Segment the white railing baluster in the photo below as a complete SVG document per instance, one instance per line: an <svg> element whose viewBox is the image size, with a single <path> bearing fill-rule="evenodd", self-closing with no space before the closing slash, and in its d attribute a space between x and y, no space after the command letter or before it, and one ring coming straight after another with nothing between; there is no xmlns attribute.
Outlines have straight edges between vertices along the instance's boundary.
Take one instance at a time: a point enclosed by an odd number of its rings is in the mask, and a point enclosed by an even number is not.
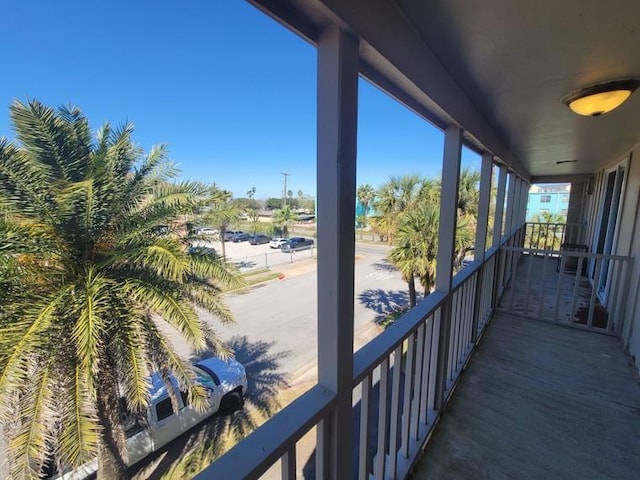
<svg viewBox="0 0 640 480"><path fill-rule="evenodd" d="M513 270L510 282L511 288L511 293L509 305L509 309L513 311L513 305L515 297L516 288L517 266L516 264L513 269Z"/></svg>
<svg viewBox="0 0 640 480"><path fill-rule="evenodd" d="M413 389L414 393L411 406L411 439L417 441L419 432L421 412L420 408L422 404L424 394L423 393L422 386L427 384L427 379L423 379L425 332L425 322L421 323L416 332L417 336L415 362L415 371L413 381Z"/></svg>
<svg viewBox="0 0 640 480"><path fill-rule="evenodd" d="M358 480L369 480L369 459L370 455L369 436L369 426L372 418L370 418L371 402L372 378L370 373L361 383L360 418L359 441L359 467Z"/></svg>
<svg viewBox="0 0 640 480"><path fill-rule="evenodd" d="M413 384L413 375L415 375L414 362L414 358L416 338L416 333L409 336L408 341L405 367L404 384L404 393L402 413L402 419L401 442L400 454L406 459L409 454L410 429L411 413L411 407Z"/></svg>
<svg viewBox="0 0 640 480"><path fill-rule="evenodd" d="M378 430L377 447L374 470L374 477L377 479L384 479L386 467L386 441L388 429L388 381L389 359L385 357L380 366L379 394L378 417Z"/></svg>
<svg viewBox="0 0 640 480"><path fill-rule="evenodd" d="M294 480L297 478L296 465L296 444L294 443L290 449L285 453L281 459L281 480Z"/></svg>
<svg viewBox="0 0 640 480"><path fill-rule="evenodd" d="M591 295L590 298L587 325L588 328L592 328L596 299L597 291L600 286L600 276L602 265L604 262L604 258L596 259L596 267Z"/></svg>
<svg viewBox="0 0 640 480"><path fill-rule="evenodd" d="M435 319L433 313L426 321L425 328L424 350L422 359L423 369L423 379L421 383L420 406L420 423L426 426L429 420L428 415L429 409L433 408L433 404L429 403L429 399L434 400L430 397L432 394L430 388L432 380L431 370L432 346L434 330L434 325Z"/></svg>
<svg viewBox="0 0 640 480"><path fill-rule="evenodd" d="M482 311L480 307L480 302L476 302L476 294L481 294L481 290L478 284L481 278L480 271L472 278L472 285L469 289L469 300L468 304L469 312L469 326L467 336L467 342L466 346L468 350L475 337L474 338L475 333L473 332L474 324L474 318L476 314L481 315ZM475 312L476 305L480 312Z"/></svg>
<svg viewBox="0 0 640 480"><path fill-rule="evenodd" d="M575 279L572 300L571 310L570 323L575 317L577 312L576 312L580 282L582 268L584 257L579 257L578 259Z"/></svg>
<svg viewBox="0 0 640 480"><path fill-rule="evenodd" d="M316 478L323 480L329 480L329 465L330 431L329 418L324 418L317 424L316 437L317 435L316 446L316 451L315 474Z"/></svg>
<svg viewBox="0 0 640 480"><path fill-rule="evenodd" d="M544 301L545 295L546 282L544 281L545 277L549 255L544 253L543 258L543 262L541 275L540 280L541 278L540 285L540 299L538 313L539 318L542 318L543 314Z"/></svg>
<svg viewBox="0 0 640 480"><path fill-rule="evenodd" d="M565 265L565 255L561 255L560 260L560 269L557 282L555 300L553 314L553 320L557 323L559 316L559 310L561 294L561 290L562 276L564 271Z"/></svg>
<svg viewBox="0 0 640 480"><path fill-rule="evenodd" d="M624 267L623 261L613 260L613 268L612 272L615 272L615 280L609 291L612 292L612 298L607 303L610 305L606 328L609 332L613 331L613 321L618 311L618 304L621 293L621 280Z"/></svg>
<svg viewBox="0 0 640 480"><path fill-rule="evenodd" d="M451 302L451 334L449 337L449 373L448 380L453 382L457 371L457 336L459 332L459 312L458 305L460 294L459 296L460 289L453 291L453 298Z"/></svg>
<svg viewBox="0 0 640 480"><path fill-rule="evenodd" d="M525 293L524 314L528 315L529 300L530 294L531 283L532 269L534 255L530 253L528 256L529 261L528 263L527 280Z"/></svg>
<svg viewBox="0 0 640 480"><path fill-rule="evenodd" d="M473 322L473 295L475 283L475 275L470 277L469 281L465 283L464 288L464 300L463 300L465 316L465 323L462 347L462 364L466 361Z"/></svg>
<svg viewBox="0 0 640 480"><path fill-rule="evenodd" d="M396 478L398 449L398 432L399 418L400 396L400 388L402 371L403 343L396 348L394 354L391 401L390 424L389 449L389 474L391 478Z"/></svg>
<svg viewBox="0 0 640 480"><path fill-rule="evenodd" d="M428 400L427 404L428 410L427 424L433 420L429 416L429 412L435 409L436 383L437 362L440 346L437 339L439 339L442 320L442 307L439 307L433 315L433 327L431 339L429 374Z"/></svg>

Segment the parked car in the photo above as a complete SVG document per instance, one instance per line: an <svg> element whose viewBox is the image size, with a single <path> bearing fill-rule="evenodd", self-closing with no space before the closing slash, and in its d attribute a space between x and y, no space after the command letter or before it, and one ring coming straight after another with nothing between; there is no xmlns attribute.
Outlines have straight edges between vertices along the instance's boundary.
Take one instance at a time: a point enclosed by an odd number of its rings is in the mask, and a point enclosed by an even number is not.
<svg viewBox="0 0 640 480"><path fill-rule="evenodd" d="M283 244L284 244L288 241L284 238L280 237L277 237L272 239L269 243L270 248L277 249L281 248Z"/></svg>
<svg viewBox="0 0 640 480"><path fill-rule="evenodd" d="M250 240L252 237L252 235L247 233L239 233L230 238L232 239L231 240L236 243Z"/></svg>
<svg viewBox="0 0 640 480"><path fill-rule="evenodd" d="M180 391L176 380L171 377L171 383L177 396L178 410L174 410L170 395L164 382L158 372L151 375L150 403L145 415L145 420L141 422L131 414L126 412L124 399L121 400L122 415L125 431L128 460L127 464L131 466L157 450L218 411L226 413L242 407L247 389L247 379L244 366L232 358L224 360L216 357L211 357L194 364L197 382L205 388L208 394L208 407L206 411L199 412L189 404L186 392ZM97 459L74 470L52 477L61 480L78 480L87 478L98 470ZM146 428L141 425L147 423Z"/></svg>
<svg viewBox="0 0 640 480"><path fill-rule="evenodd" d="M241 234L245 232L243 232L239 230L229 230L224 232L224 240L227 241L231 241L235 235Z"/></svg>
<svg viewBox="0 0 640 480"><path fill-rule="evenodd" d="M216 249L210 246L204 242L196 242L190 246L188 250L189 254L217 254Z"/></svg>
<svg viewBox="0 0 640 480"><path fill-rule="evenodd" d="M220 235L218 230L206 227L201 227L203 228L198 228L195 233L198 235L216 236Z"/></svg>
<svg viewBox="0 0 640 480"><path fill-rule="evenodd" d="M268 236L263 234L257 234L252 237L248 242L252 245L256 245L269 243L271 241L271 237Z"/></svg>
<svg viewBox="0 0 640 480"><path fill-rule="evenodd" d="M302 237L292 237L285 243L281 247L282 252L293 252L306 249L309 249L313 247L314 243L313 239L309 239Z"/></svg>

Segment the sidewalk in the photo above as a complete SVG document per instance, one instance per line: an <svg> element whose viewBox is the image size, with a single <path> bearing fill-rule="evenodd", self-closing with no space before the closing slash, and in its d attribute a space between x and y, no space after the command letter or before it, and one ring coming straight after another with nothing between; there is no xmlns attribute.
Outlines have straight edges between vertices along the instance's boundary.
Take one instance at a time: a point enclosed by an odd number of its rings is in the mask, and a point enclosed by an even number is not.
<svg viewBox="0 0 640 480"><path fill-rule="evenodd" d="M317 264L317 259L318 258L314 257L290 263L277 265L271 267L271 270L276 271L284 275L284 278L289 278L305 274L310 273L316 270Z"/></svg>

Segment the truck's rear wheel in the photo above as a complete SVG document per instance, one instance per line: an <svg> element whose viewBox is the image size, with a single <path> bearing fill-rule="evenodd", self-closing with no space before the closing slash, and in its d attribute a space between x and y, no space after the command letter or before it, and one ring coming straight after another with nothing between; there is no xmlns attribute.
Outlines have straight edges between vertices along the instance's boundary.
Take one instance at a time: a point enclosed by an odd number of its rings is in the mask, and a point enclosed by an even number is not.
<svg viewBox="0 0 640 480"><path fill-rule="evenodd" d="M228 393L222 398L221 402L220 413L225 414L229 414L241 409L245 401L239 391L233 391Z"/></svg>

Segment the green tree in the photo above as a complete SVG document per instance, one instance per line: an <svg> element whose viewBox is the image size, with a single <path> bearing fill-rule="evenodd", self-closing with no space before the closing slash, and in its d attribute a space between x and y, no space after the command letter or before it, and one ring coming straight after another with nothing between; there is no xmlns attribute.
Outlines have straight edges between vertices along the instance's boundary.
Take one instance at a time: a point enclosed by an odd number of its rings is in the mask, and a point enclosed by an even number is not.
<svg viewBox="0 0 640 480"><path fill-rule="evenodd" d="M0 421L8 438L12 478L37 478L46 456L53 455L66 465L77 466L98 455L99 479L126 478L123 459L124 432L120 419L120 396L132 412L144 412L149 401L149 372L158 371L167 381L172 374L197 408L205 408L206 394L196 383L191 365L176 354L158 322L165 322L180 332L194 351L211 350L228 353L209 325L199 320L194 305L209 311L223 321L232 321L232 314L222 300L221 288L241 286L241 279L214 254L203 252L189 253L178 219L197 205L206 189L191 182L170 183L177 172L167 160L165 147L153 147L147 156L131 141L132 125L114 128L105 123L93 139L86 117L76 108L51 109L34 100L27 103L14 102L10 110L18 143L0 139L0 272L2 307L0 314Z"/></svg>
<svg viewBox="0 0 640 480"><path fill-rule="evenodd" d="M471 218L477 218L479 202L479 190L481 175L477 169L473 169L469 167L464 167L460 173L458 197L458 211L460 215L467 215Z"/></svg>
<svg viewBox="0 0 640 480"><path fill-rule="evenodd" d="M369 184L363 184L358 187L357 192L357 197L358 201L363 207L363 226L366 227L367 225L367 218L371 204L375 197L375 189Z"/></svg>
<svg viewBox="0 0 640 480"><path fill-rule="evenodd" d="M428 296L435 283L435 278L437 258L440 210L440 182L426 178L418 183L416 196L409 201L409 197L405 196L406 207L397 213L397 235L394 247L389 254L389 259L400 271L409 288L410 308L416 305L415 277L418 277L423 288L424 296ZM462 215L458 212L455 240L454 272L459 269L466 253L474 244L474 231L470 226L469 220L471 214Z"/></svg>
<svg viewBox="0 0 640 480"><path fill-rule="evenodd" d="M275 211L273 217L273 221L274 225L281 228L283 232L284 238L288 237L290 227L292 226L298 216L296 214L288 205L283 208Z"/></svg>
<svg viewBox="0 0 640 480"><path fill-rule="evenodd" d="M268 210L276 210L281 208L282 206L282 199L273 197L272 197L265 199L265 208Z"/></svg>
<svg viewBox="0 0 640 480"><path fill-rule="evenodd" d="M376 193L373 205L376 211L376 215L372 220L372 225L375 231L382 237L386 238L388 243L391 245L398 229L399 219L402 213L413 205L418 198L421 188L425 181L419 175L406 175L404 176L392 176Z"/></svg>
<svg viewBox="0 0 640 480"><path fill-rule="evenodd" d="M208 198L205 202L207 207L202 217L203 224L212 225L219 229L222 252L222 259L226 262L226 245L225 234L229 227L237 223L244 210L242 205L233 200L231 192L221 189L214 184L210 189Z"/></svg>

